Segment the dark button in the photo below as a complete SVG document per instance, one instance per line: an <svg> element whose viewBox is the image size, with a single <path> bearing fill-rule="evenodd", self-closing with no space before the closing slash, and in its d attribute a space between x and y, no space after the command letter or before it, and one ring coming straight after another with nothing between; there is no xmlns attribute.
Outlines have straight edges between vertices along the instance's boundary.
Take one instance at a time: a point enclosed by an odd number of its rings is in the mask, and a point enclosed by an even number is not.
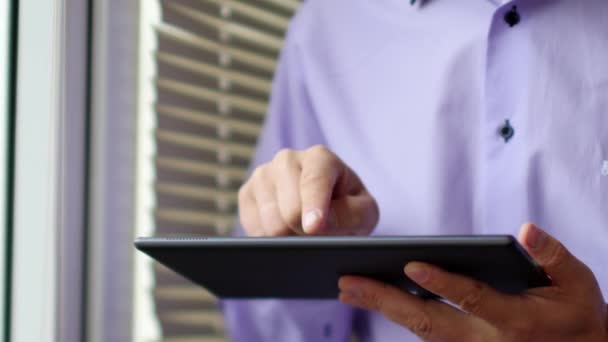
<svg viewBox="0 0 608 342"><path fill-rule="evenodd" d="M506 144L514 135L514 131L515 132L509 121L510 120L505 120L505 124L500 128L500 134L504 139Z"/></svg>
<svg viewBox="0 0 608 342"><path fill-rule="evenodd" d="M511 27L515 26L516 25L520 22L521 18L517 10L517 6L513 6L512 9L507 12L504 17L505 22Z"/></svg>
<svg viewBox="0 0 608 342"><path fill-rule="evenodd" d="M325 325L323 327L323 334L325 338L330 338L332 335L332 327L330 323L325 323Z"/></svg>

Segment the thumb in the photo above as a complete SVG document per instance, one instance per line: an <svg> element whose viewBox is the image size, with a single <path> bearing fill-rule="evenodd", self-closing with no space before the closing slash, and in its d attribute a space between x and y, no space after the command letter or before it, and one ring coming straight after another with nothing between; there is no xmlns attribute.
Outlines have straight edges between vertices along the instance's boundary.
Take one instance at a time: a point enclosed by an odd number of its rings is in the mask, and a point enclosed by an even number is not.
<svg viewBox="0 0 608 342"><path fill-rule="evenodd" d="M369 235L377 224L379 217L379 210L376 201L369 193L365 192L358 195L346 196L331 200L330 213L327 225L323 231L323 233L331 235Z"/></svg>
<svg viewBox="0 0 608 342"><path fill-rule="evenodd" d="M520 228L519 241L534 259L545 271L551 278L554 285L563 286L568 286L577 282L581 277L581 272L586 272L587 268L577 258L572 255L562 243L533 224L525 224Z"/></svg>

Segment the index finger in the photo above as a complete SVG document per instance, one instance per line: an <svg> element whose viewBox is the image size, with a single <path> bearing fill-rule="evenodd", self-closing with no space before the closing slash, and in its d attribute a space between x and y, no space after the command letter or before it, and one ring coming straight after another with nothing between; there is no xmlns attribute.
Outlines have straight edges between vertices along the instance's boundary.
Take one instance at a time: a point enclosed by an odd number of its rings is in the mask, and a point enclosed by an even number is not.
<svg viewBox="0 0 608 342"><path fill-rule="evenodd" d="M406 266L404 270L407 276L421 286L435 294L440 296L457 305L465 311L480 318L492 323L501 323L509 319L514 312L520 312L513 307L520 303L520 298L502 293L479 281L457 274L445 271L435 266L419 262L410 262Z"/></svg>
<svg viewBox="0 0 608 342"><path fill-rule="evenodd" d="M433 300L424 300L394 287L374 280L355 276L342 276L339 281L339 287L341 291L339 298L342 302L362 308L379 312L395 322L407 328L426 341L472 341L474 335L479 335L489 326L476 317L466 314L442 302Z"/></svg>
<svg viewBox="0 0 608 342"><path fill-rule="evenodd" d="M343 168L342 162L333 154L323 147L315 147L305 152L302 158L302 171L300 177L300 192L302 207L302 226L305 232L309 234L314 234L319 232L328 222L330 206L334 188Z"/></svg>

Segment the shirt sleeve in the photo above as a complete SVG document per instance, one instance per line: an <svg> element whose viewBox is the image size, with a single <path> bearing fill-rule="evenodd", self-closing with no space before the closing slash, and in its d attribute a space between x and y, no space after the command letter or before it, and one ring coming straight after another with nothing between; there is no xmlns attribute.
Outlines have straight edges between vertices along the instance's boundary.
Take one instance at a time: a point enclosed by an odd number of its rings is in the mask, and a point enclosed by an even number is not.
<svg viewBox="0 0 608 342"><path fill-rule="evenodd" d="M353 313L352 309L335 300L225 300L221 302L226 326L232 342L288 341L293 342L324 341L348 341L350 337ZM300 59L297 45L293 37L294 21L279 60L279 64L275 76L268 114L260 137L251 169L272 159L278 150L283 148L304 149L316 144L323 144L325 141L306 90L308 86L304 80L304 67ZM235 235L243 235L242 228L238 225Z"/></svg>

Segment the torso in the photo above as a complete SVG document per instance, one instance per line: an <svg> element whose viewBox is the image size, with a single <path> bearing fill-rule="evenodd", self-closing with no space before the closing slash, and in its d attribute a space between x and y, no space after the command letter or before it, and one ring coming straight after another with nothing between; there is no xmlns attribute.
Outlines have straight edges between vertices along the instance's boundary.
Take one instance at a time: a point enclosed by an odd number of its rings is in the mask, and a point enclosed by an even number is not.
<svg viewBox="0 0 608 342"><path fill-rule="evenodd" d="M303 66L312 104L329 147L354 169L377 199L381 209L381 219L375 234L388 235L426 234L516 234L521 224L533 221L558 238L594 271L604 291L608 293L608 114L608 2L602 0L584 1L520 1L517 8L523 20L512 28L503 21L503 13L512 6L500 7L486 0L449 1L431 0L421 9L411 8L406 0L318 0L308 4L311 14L316 11L318 25L299 32L304 56ZM383 341L392 330L396 336L407 336L408 332L376 315L370 318L370 341L380 330ZM515 131L507 143L498 131L507 119Z"/></svg>

